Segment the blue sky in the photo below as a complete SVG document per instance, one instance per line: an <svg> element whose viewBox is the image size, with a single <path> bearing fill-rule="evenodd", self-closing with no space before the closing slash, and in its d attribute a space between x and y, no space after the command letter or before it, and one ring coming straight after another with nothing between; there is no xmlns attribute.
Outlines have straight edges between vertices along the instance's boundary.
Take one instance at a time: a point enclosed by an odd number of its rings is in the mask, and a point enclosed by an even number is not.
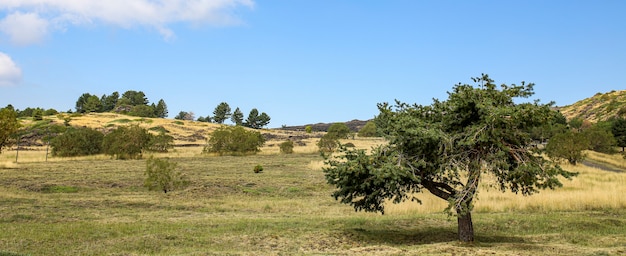
<svg viewBox="0 0 626 256"><path fill-rule="evenodd" d="M626 89L626 1L428 1L406 0L377 1L363 0L326 1L322 0L274 1L233 0L111 0L107 1L31 0L3 0L0 4L0 106L11 104L20 110L29 107L53 108L61 111L74 110L76 100L83 93L100 95L130 90L143 91L152 103L164 98L171 118L181 111L193 112L196 117L210 115L220 102L227 102L232 108L239 107L245 115L253 108L271 115L270 127L373 118L378 113L376 103L398 100L426 105L432 103L432 98L444 99L455 83L471 83L471 78L487 72L497 83L518 84L522 81L535 83L536 98L545 102L554 101L561 107L601 92Z"/></svg>

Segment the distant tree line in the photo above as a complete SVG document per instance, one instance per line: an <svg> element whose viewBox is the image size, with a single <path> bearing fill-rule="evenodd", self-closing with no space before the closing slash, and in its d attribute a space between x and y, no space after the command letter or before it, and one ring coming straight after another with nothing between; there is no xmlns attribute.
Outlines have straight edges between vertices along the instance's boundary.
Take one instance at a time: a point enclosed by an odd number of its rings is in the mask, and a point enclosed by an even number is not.
<svg viewBox="0 0 626 256"><path fill-rule="evenodd" d="M257 129L259 129L269 124L271 119L269 115L264 112L259 113L258 109L254 108L249 112L248 117L244 120L244 115L238 106L233 112L228 103L224 102L219 103L213 111L213 115L212 117L208 115L205 117L201 116L197 118L197 121L221 124L230 119L231 122L237 126L242 126ZM182 111L174 118L181 120L194 120L194 113Z"/></svg>
<svg viewBox="0 0 626 256"><path fill-rule="evenodd" d="M168 116L168 111L167 106L164 100L160 99L157 104L152 103L150 104L144 92L140 91L129 90L125 92L120 96L119 92L114 92L109 95L103 95L100 97L87 93L81 95L76 102L75 108L77 113L90 113L94 112L98 113L107 112L113 112L131 115L131 116L164 118Z"/></svg>

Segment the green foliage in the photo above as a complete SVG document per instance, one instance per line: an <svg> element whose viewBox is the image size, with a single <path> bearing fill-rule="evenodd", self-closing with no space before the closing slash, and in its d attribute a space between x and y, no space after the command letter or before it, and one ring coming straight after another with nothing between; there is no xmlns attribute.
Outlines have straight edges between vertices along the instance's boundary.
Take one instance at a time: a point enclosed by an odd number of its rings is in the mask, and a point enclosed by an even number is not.
<svg viewBox="0 0 626 256"><path fill-rule="evenodd" d="M177 164L175 162L171 162L166 159L159 159L151 156L146 162L146 166L144 186L150 190L160 190L166 193L171 190L184 188L188 186L190 182L189 182L184 174L176 171Z"/></svg>
<svg viewBox="0 0 626 256"><path fill-rule="evenodd" d="M293 141L289 140L283 142L279 145L280 151L281 153L286 154L292 154L293 152L294 145Z"/></svg>
<svg viewBox="0 0 626 256"><path fill-rule="evenodd" d="M44 111L41 109L37 109L33 112L32 116L34 121L39 121L43 120Z"/></svg>
<svg viewBox="0 0 626 256"><path fill-rule="evenodd" d="M164 100L162 99L160 99L154 110L154 113L156 117L161 118L166 118L168 115L168 111L167 106Z"/></svg>
<svg viewBox="0 0 626 256"><path fill-rule="evenodd" d="M104 136L103 145L103 151L107 154L118 159L141 159L143 150L148 147L152 137L147 130L136 125L132 125L130 126L121 126Z"/></svg>
<svg viewBox="0 0 626 256"><path fill-rule="evenodd" d="M223 124L225 120L229 119L231 115L231 109L227 102L221 102L215 109L213 112L213 120L214 122L219 124Z"/></svg>
<svg viewBox="0 0 626 256"><path fill-rule="evenodd" d="M312 133L312 126L308 125L305 127L305 132L308 133Z"/></svg>
<svg viewBox="0 0 626 256"><path fill-rule="evenodd" d="M244 122L243 121L244 116L240 109L237 107L233 113L231 117L231 121L236 125L243 125Z"/></svg>
<svg viewBox="0 0 626 256"><path fill-rule="evenodd" d="M333 134L328 133L323 136L320 139L317 144L319 152L323 155L334 152L339 146L339 142L338 138L336 138L334 134Z"/></svg>
<svg viewBox="0 0 626 256"><path fill-rule="evenodd" d="M216 153L220 155L238 155L255 154L260 151L260 147L264 144L265 140L260 132L248 130L241 126L222 126L216 130L211 134L207 144L202 152L209 153Z"/></svg>
<svg viewBox="0 0 626 256"><path fill-rule="evenodd" d="M359 130L358 135L360 137L376 137L377 135L377 130L376 125L374 121L368 121L365 125L364 127Z"/></svg>
<svg viewBox="0 0 626 256"><path fill-rule="evenodd" d="M263 169L262 165L256 165L253 169L254 173L259 173L263 171Z"/></svg>
<svg viewBox="0 0 626 256"><path fill-rule="evenodd" d="M570 128L580 131L582 128L584 121L582 118L578 117L569 121L569 124Z"/></svg>
<svg viewBox="0 0 626 256"><path fill-rule="evenodd" d="M119 99L119 94L116 90L116 92L114 92L110 95L103 95L100 99L103 113L104 112L108 112L114 110L117 103Z"/></svg>
<svg viewBox="0 0 626 256"><path fill-rule="evenodd" d="M147 105L149 102L144 92L140 91L129 90L125 92L124 92L121 97L116 104L121 105L127 105L134 106L143 105Z"/></svg>
<svg viewBox="0 0 626 256"><path fill-rule="evenodd" d="M0 154L3 148L11 146L14 142L13 137L19 129L20 125L17 119L17 113L13 109L7 108L2 108L0 111Z"/></svg>
<svg viewBox="0 0 626 256"><path fill-rule="evenodd" d="M263 127L270 123L270 117L264 112L260 114L256 108L253 108L250 112L244 124L244 126L251 128L258 129Z"/></svg>
<svg viewBox="0 0 626 256"><path fill-rule="evenodd" d="M70 127L62 134L54 138L49 142L52 149L52 156L68 157L90 155L102 153L102 146L104 135L102 132L86 127L74 128Z"/></svg>
<svg viewBox="0 0 626 256"><path fill-rule="evenodd" d="M102 103L100 100L96 95L92 95L88 93L83 93L78 99L75 105L76 111L78 113L80 113L99 112L102 107Z"/></svg>
<svg viewBox="0 0 626 256"><path fill-rule="evenodd" d="M334 123L329 126L329 127L327 131L327 135L334 138L339 139L347 139L351 131L350 130L348 126L344 123Z"/></svg>
<svg viewBox="0 0 626 256"><path fill-rule="evenodd" d="M168 150L174 147L174 137L171 136L166 134L165 132L162 132L157 135L152 135L150 136L150 140L147 146L147 150L155 152L159 152L163 153L168 152Z"/></svg>
<svg viewBox="0 0 626 256"><path fill-rule="evenodd" d="M611 127L611 131L616 141L617 146L622 148L622 152L626 146L626 119L621 117L619 117L612 120Z"/></svg>
<svg viewBox="0 0 626 256"><path fill-rule="evenodd" d="M533 94L533 84L501 85L499 89L487 75L472 80L479 85L456 84L445 102L436 100L429 106L397 102L393 108L387 103L377 105L380 111L376 125L387 138L390 143L374 148L370 155L363 150L340 147L340 153L328 158L324 170L327 182L337 187L332 195L343 203L351 205L357 210L384 212L385 202L390 201L396 203L411 199L420 202L415 196L420 192L427 191L448 202L447 211L451 214L456 213L458 220L459 240L464 241L473 241L471 214L473 202L483 173L495 177L496 187L501 190L530 195L542 189L561 187L559 177L570 178L576 174L563 170L557 165L542 157L533 143L528 131L547 122L553 115L550 104L528 103L515 104L514 98L527 98Z"/></svg>
<svg viewBox="0 0 626 256"><path fill-rule="evenodd" d="M585 155L583 151L589 148L590 146L589 140L582 133L574 132L568 130L564 132L556 135L551 138L546 146L546 152L548 156L556 161L568 161L569 163L574 165L584 159Z"/></svg>
<svg viewBox="0 0 626 256"><path fill-rule="evenodd" d="M598 152L608 154L612 154L617 153L615 149L616 143L617 145L615 138L611 132L611 128L610 123L606 122L600 122L583 131L583 135L589 142L589 149Z"/></svg>
<svg viewBox="0 0 626 256"><path fill-rule="evenodd" d="M156 117L155 112L155 108L151 106L145 105L136 105L135 107L134 105L128 113L128 115L140 117Z"/></svg>

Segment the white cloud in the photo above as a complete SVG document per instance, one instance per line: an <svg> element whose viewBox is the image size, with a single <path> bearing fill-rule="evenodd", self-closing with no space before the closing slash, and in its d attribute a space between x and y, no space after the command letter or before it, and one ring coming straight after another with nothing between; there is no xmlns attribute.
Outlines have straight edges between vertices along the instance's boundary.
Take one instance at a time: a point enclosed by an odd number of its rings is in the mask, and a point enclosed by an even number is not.
<svg viewBox="0 0 626 256"><path fill-rule="evenodd" d="M0 53L0 87L17 85L21 81L22 73L21 69L17 66L9 56L1 52Z"/></svg>
<svg viewBox="0 0 626 256"><path fill-rule="evenodd" d="M0 22L0 31L10 36L12 42L20 44L31 43L42 40L46 35L50 27L63 30L70 25L103 24L117 26L122 28L143 27L148 27L155 30L167 39L173 37L175 33L167 26L174 23L187 23L198 25L226 26L241 23L233 11L239 7L253 8L254 4L253 0L1 0L0 9L11 13Z"/></svg>
<svg viewBox="0 0 626 256"><path fill-rule="evenodd" d="M26 45L41 42L48 32L48 21L39 17L38 13L26 13L16 12L9 15L0 21L0 31L9 36L12 43L19 45Z"/></svg>

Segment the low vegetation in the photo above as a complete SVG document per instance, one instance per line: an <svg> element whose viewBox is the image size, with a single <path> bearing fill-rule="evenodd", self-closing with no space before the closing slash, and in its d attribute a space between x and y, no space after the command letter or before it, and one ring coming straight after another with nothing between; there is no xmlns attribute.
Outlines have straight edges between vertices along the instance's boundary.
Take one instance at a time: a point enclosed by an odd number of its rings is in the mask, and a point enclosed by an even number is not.
<svg viewBox="0 0 626 256"><path fill-rule="evenodd" d="M412 202L397 204L388 203L385 214L357 213L350 207L339 204L330 195L332 188L324 182L323 160L313 149L308 153L210 157L201 154L201 148L193 148L191 155L169 158L177 170L186 174L190 184L185 188L158 194L143 187L147 160L120 161L92 156L71 159L55 158L48 162L42 162L44 151L26 151L33 162L9 164L11 154L5 153L0 168L0 203L4 209L0 214L0 253L12 255L189 255L203 254L230 255L487 255L623 255L626 251L626 199L618 195L626 194L626 173L608 172L579 165L562 167L581 174L575 180L565 181L562 190L546 191L526 198L492 189L489 177L481 186L474 221L477 236L474 244L457 243L456 221L443 213L446 202L424 195L422 205ZM376 139L358 139L349 141L360 147L382 142ZM258 164L264 167L263 175L254 175L251 170ZM610 158L614 162L624 164L622 158ZM175 156L175 151L166 155Z"/></svg>

